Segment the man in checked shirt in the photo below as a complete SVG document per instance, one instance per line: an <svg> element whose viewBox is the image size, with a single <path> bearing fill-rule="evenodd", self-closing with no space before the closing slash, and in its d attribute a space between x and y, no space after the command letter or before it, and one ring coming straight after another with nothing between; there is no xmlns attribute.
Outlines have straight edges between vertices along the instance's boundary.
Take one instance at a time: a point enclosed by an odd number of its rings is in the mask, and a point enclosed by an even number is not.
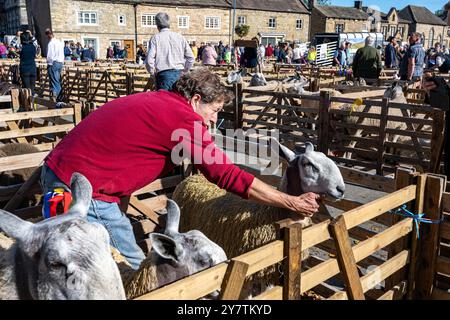
<svg viewBox="0 0 450 320"><path fill-rule="evenodd" d="M149 50L146 62L146 67L150 74L156 78L156 89L171 91L174 84L179 78L182 71L189 71L194 63L195 57L186 39L180 34L170 31L170 25L169 16L165 13L157 13L155 20L159 33L153 36L149 43Z"/></svg>

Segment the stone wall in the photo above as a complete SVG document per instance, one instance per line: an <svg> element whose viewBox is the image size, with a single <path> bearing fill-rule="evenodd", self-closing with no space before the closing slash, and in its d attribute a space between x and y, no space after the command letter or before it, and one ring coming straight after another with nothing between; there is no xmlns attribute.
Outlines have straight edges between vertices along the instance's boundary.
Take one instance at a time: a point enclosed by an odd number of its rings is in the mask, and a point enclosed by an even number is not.
<svg viewBox="0 0 450 320"><path fill-rule="evenodd" d="M369 22L365 20L356 20L344 19L328 18L326 22L326 27L324 32L330 32L334 33L335 32L336 24L344 24L344 28L343 32L362 32L362 30L370 30Z"/></svg>
<svg viewBox="0 0 450 320"><path fill-rule="evenodd" d="M434 46L434 43L439 42L439 36L441 36L441 41L445 42L447 39L447 44L446 44L448 47L448 38L446 35L446 26L440 26L424 24L415 24L415 26L414 31L424 35L424 48L426 49L430 47L429 43L430 39L430 30L433 29L434 31L434 35L432 43L432 46Z"/></svg>

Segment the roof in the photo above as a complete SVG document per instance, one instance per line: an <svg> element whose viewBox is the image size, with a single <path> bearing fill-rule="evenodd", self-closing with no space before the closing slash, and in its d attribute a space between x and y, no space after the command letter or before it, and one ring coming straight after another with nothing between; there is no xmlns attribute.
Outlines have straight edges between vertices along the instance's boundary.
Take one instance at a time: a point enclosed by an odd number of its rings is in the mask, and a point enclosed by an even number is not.
<svg viewBox="0 0 450 320"><path fill-rule="evenodd" d="M304 3L298 0L236 0L236 8L241 9L245 9L266 11L309 14L310 13ZM184 6L207 7L216 7L228 9L232 9L233 5L233 0L140 0L115 0L109 1L101 0L97 0L98 1L124 3L148 4L180 7ZM92 2L96 0L83 0Z"/></svg>
<svg viewBox="0 0 450 320"><path fill-rule="evenodd" d="M346 19L363 20L367 20L369 16L367 13L362 10L357 9L353 7L331 6L316 6L315 9L316 9L323 15L328 18L341 18Z"/></svg>
<svg viewBox="0 0 450 320"><path fill-rule="evenodd" d="M370 15L379 15L379 18L380 16L382 22L387 22L388 20L388 16L391 15L392 11L397 9L393 7L388 11L390 12L386 13L377 10L371 7L363 7L363 11L364 11ZM404 19L399 16L398 11L397 12L397 18L399 23L411 23L411 21Z"/></svg>
<svg viewBox="0 0 450 320"><path fill-rule="evenodd" d="M444 21L435 15L425 7L413 6L414 5L409 5L399 11L399 16L404 19L411 21L415 23L435 25L441 25L443 26L448 25Z"/></svg>
<svg viewBox="0 0 450 320"><path fill-rule="evenodd" d="M302 1L296 0L236 0L236 7L240 9L251 9L265 11L283 12L292 13L301 13L310 14L307 8ZM227 0L232 8L233 0Z"/></svg>

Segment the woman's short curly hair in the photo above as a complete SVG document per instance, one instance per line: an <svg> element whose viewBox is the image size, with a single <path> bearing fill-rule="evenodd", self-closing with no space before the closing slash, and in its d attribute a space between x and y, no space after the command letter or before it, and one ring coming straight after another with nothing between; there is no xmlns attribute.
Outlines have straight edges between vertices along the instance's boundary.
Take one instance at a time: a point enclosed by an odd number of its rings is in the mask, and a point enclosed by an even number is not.
<svg viewBox="0 0 450 320"><path fill-rule="evenodd" d="M200 95L204 103L222 102L226 105L233 99L233 95L231 91L226 88L221 82L220 77L204 67L199 67L181 75L174 87L174 91L189 100L196 94Z"/></svg>

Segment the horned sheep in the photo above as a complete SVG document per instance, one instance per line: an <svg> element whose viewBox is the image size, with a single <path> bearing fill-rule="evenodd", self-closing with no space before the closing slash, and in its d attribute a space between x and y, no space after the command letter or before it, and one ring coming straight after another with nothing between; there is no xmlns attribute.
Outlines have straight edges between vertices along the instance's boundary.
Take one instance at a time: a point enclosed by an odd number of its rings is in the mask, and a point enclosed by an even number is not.
<svg viewBox="0 0 450 320"><path fill-rule="evenodd" d="M181 230L199 229L209 238L223 248L228 257L235 257L275 240L276 236L275 222L290 217L300 222L304 228L311 225L311 218L300 219L292 213L285 210L244 200L219 188L206 180L203 176L197 175L186 179L177 187L172 198L179 204L183 213L181 217ZM334 199L342 199L345 191L345 185L339 169L334 162L322 153L314 151L314 146L308 142L304 153L298 155L273 139L272 148L284 158L289 164L280 184L280 191L296 196L306 192L313 192L326 195ZM273 282L273 273L269 276L263 272L258 274L253 280L254 287L244 289L245 297L250 293L260 292Z"/></svg>

